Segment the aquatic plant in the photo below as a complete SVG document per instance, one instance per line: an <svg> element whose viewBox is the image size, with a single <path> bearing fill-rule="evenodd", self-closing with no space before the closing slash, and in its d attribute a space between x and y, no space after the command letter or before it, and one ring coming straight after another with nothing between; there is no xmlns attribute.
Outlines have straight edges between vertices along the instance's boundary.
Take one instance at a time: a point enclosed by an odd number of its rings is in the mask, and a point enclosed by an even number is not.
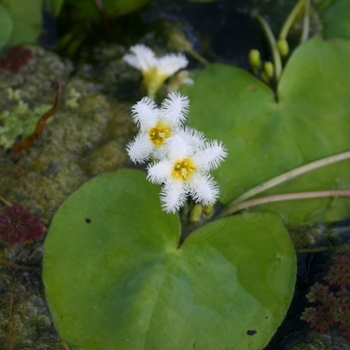
<svg viewBox="0 0 350 350"><path fill-rule="evenodd" d="M21 69L24 66L32 59L33 55L31 50L25 46L15 45L6 50L4 54L0 58L0 69L8 70L13 73L18 73Z"/></svg>
<svg viewBox="0 0 350 350"><path fill-rule="evenodd" d="M0 43L0 49L6 46L10 47L14 45L27 44L35 43L40 33L42 21L42 0L34 0L30 2L24 2L20 0L12 0L10 1L2 1L0 5L0 30L1 34ZM12 69L15 73L29 58L30 54L28 50L20 46L17 46L7 54L7 58L3 61L3 65L8 69ZM13 63L10 62L11 56L14 61ZM22 59L20 54L24 57Z"/></svg>
<svg viewBox="0 0 350 350"><path fill-rule="evenodd" d="M73 109L79 107L79 100L82 94L73 88L72 88L69 90L68 97L65 102L66 105Z"/></svg>
<svg viewBox="0 0 350 350"><path fill-rule="evenodd" d="M130 65L141 71L147 89L148 97L155 98L157 92L166 80L172 76L181 69L187 67L188 61L183 54L168 54L160 58L157 58L152 50L144 45L138 44L130 48L131 54L125 55L123 59ZM181 82L187 82L184 78Z"/></svg>
<svg viewBox="0 0 350 350"><path fill-rule="evenodd" d="M132 116L133 120L140 130L133 141L129 142L126 148L129 156L133 162L137 162L142 163L153 158L159 159L163 157L166 140L178 132L186 119L189 102L187 98L176 93L172 93L163 102L159 109L154 101L147 97L136 103L132 108Z"/></svg>
<svg viewBox="0 0 350 350"><path fill-rule="evenodd" d="M33 111L29 109L27 104L20 99L20 93L17 89L15 91L10 88L6 91L10 100L14 101L17 105L9 110L0 113L0 145L7 149L10 148L15 152L19 152L30 146L41 134L48 119L51 116L55 113L58 107L58 99L61 91L61 87L57 81L51 81L57 88L54 106L46 104L36 107ZM14 145L17 137L21 137L21 142Z"/></svg>
<svg viewBox="0 0 350 350"><path fill-rule="evenodd" d="M6 240L10 243L15 244L26 240L30 241L42 237L44 234L44 228L40 222L40 218L32 215L25 209L23 205L19 204L19 205L6 206L0 213L0 236Z"/></svg>
<svg viewBox="0 0 350 350"><path fill-rule="evenodd" d="M219 163L227 156L223 146L219 143L215 141L209 142L197 137L197 142L193 142L194 134L187 132L181 132L169 139L165 146L166 157L158 162L151 164L148 168L148 178L151 182L162 185L161 199L162 205L165 211L174 213L180 209L184 204L188 196L192 197L195 201L200 203L205 206L213 205L218 197L219 191L214 179L209 175L209 171L218 167Z"/></svg>
<svg viewBox="0 0 350 350"><path fill-rule="evenodd" d="M130 158L135 162L144 162L148 160L153 160L147 167L149 181L162 185L161 200L164 211L175 213L182 207L189 195L196 201L206 206L215 204L219 191L215 182L209 174L210 170L218 167L227 154L222 144L216 141L207 141L202 133L190 128L183 128L182 125L187 116L189 102L186 97L176 92L169 94L168 98L164 100L159 110L154 101L146 97L132 107L132 117L141 130L134 140L126 146Z"/></svg>
<svg viewBox="0 0 350 350"><path fill-rule="evenodd" d="M21 99L19 90L8 89L7 92L8 97L11 102L7 110L0 113L0 146L1 146L7 149L12 147L17 137L21 135L24 139L31 134L38 119L43 112L42 111L48 108L47 103L37 107L33 110L29 109L28 104Z"/></svg>
<svg viewBox="0 0 350 350"><path fill-rule="evenodd" d="M309 323L310 327L322 333L326 331L335 324L341 329L344 336L350 342L350 257L350 253L334 257L333 262L324 278L332 287L316 282L310 289L310 291L306 296L309 302L315 304L315 306L309 307L304 310L301 316L301 319Z"/></svg>
<svg viewBox="0 0 350 350"><path fill-rule="evenodd" d="M48 302L52 309L58 331L69 346L82 346L87 349L114 349L116 342L122 349L208 349L221 348L260 349L265 346L281 322L293 295L296 269L296 255L285 224L294 225L336 220L348 214L348 202L340 198L336 201L329 197L350 196L349 162L350 154L347 135L350 131L348 97L350 86L349 66L350 42L345 40L324 41L314 37L291 52L284 41L272 42L273 62L261 62L268 85L239 68L215 63L203 70L193 72L194 86L181 88L181 95L175 93L159 107L149 97L155 97L156 89L133 107L132 116L140 131L127 147L132 160L138 163L153 161L145 170L123 169L115 173L107 173L90 180L68 198L55 215L46 240L43 275ZM345 329L348 323L345 311L342 320L336 315L349 302L346 293L333 295L329 288L317 285L309 295L321 308L310 308L305 317L322 331L337 323ZM218 202L211 215L197 223L199 204L187 203L187 195L204 204ZM147 59L156 60L155 55L148 50L139 62L136 53L130 57L134 67L150 69ZM308 1L300 0L297 8L308 18ZM188 99L192 102L188 120L193 131L184 127ZM222 140L227 148L227 159L221 164L226 152L220 142L207 142L202 131L211 140ZM165 213L159 205L158 188L147 179L163 187L161 194ZM272 36L263 17L257 16L271 40ZM201 171L194 184L189 181L197 169ZM288 65L283 66L282 54L289 55ZM167 118L176 105L172 125ZM282 203L288 200L298 200L297 204ZM297 17L293 14L285 28ZM308 36L306 21L304 27Z"/></svg>

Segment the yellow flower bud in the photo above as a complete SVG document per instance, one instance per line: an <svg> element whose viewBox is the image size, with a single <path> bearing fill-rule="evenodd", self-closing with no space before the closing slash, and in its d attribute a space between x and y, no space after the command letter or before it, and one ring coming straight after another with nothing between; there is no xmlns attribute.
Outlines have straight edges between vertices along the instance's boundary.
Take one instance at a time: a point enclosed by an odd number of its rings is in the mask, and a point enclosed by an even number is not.
<svg viewBox="0 0 350 350"><path fill-rule="evenodd" d="M258 50L254 49L249 51L249 61L251 65L254 72L258 72L257 71L261 66L261 62L260 53Z"/></svg>
<svg viewBox="0 0 350 350"><path fill-rule="evenodd" d="M207 217L211 216L214 212L214 204L210 204L212 205L205 206L204 209L204 213Z"/></svg>
<svg viewBox="0 0 350 350"><path fill-rule="evenodd" d="M264 71L269 79L273 78L274 74L274 67L272 63L268 61L264 63Z"/></svg>
<svg viewBox="0 0 350 350"><path fill-rule="evenodd" d="M201 204L197 203L196 203L192 209L190 213L189 219L190 223L195 223L200 220L203 212L203 206Z"/></svg>
<svg viewBox="0 0 350 350"><path fill-rule="evenodd" d="M277 47L282 57L284 57L288 55L289 51L289 47L288 42L284 39L279 39L277 43Z"/></svg>

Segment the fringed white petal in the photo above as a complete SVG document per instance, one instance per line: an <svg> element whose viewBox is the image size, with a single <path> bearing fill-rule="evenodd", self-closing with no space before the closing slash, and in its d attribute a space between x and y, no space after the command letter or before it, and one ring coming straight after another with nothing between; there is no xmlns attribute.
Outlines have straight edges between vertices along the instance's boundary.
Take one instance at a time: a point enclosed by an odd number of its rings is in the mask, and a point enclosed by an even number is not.
<svg viewBox="0 0 350 350"><path fill-rule="evenodd" d="M219 194L219 191L216 183L211 176L207 175L196 174L189 180L187 184L189 192L195 201L199 202L204 205L209 205L215 203L216 200Z"/></svg>
<svg viewBox="0 0 350 350"><path fill-rule="evenodd" d="M178 72L177 76L180 81L180 85L192 85L194 84L194 80L189 77L189 72L187 70L183 70L179 72Z"/></svg>
<svg viewBox="0 0 350 350"><path fill-rule="evenodd" d="M169 138L166 142L165 148L167 156L170 160L174 160L186 158L188 157L192 150L191 144L187 142L186 138L184 138L182 133L178 133L174 135L175 136Z"/></svg>
<svg viewBox="0 0 350 350"><path fill-rule="evenodd" d="M155 56L154 52L149 48L144 45L140 44L133 46L130 49L131 52L135 54L138 60L141 70L142 72L147 71L157 66L157 59Z"/></svg>
<svg viewBox="0 0 350 350"><path fill-rule="evenodd" d="M193 128L189 127L185 127L185 128L179 131L178 134L182 137L183 137L186 142L189 146L192 154L199 151L200 150L204 147L205 147L205 141L206 141L204 133L201 132Z"/></svg>
<svg viewBox="0 0 350 350"><path fill-rule="evenodd" d="M152 99L148 97L144 97L141 101L137 102L132 108L132 116L133 120L140 128L144 132L155 126L159 118L159 110L156 104Z"/></svg>
<svg viewBox="0 0 350 350"><path fill-rule="evenodd" d="M188 78L183 79L181 82L182 85L192 85L194 84L194 80L192 78L186 77Z"/></svg>
<svg viewBox="0 0 350 350"><path fill-rule="evenodd" d="M189 106L189 101L187 97L182 95L177 92L171 92L168 96L163 102L161 106L161 110L160 110L162 118L172 125L179 126L186 120Z"/></svg>
<svg viewBox="0 0 350 350"><path fill-rule="evenodd" d="M164 145L162 146L153 148L152 157L153 158L158 161L166 160L167 159L166 148Z"/></svg>
<svg viewBox="0 0 350 350"><path fill-rule="evenodd" d="M197 152L203 147L205 143L204 134L194 129L190 128L184 128L186 129L181 129L176 132L173 136L166 141L165 150L166 154L169 159L180 159L190 157Z"/></svg>
<svg viewBox="0 0 350 350"><path fill-rule="evenodd" d="M131 54L128 54L123 57L123 60L129 64L131 66L139 70L141 70L141 66L138 59L135 55Z"/></svg>
<svg viewBox="0 0 350 350"><path fill-rule="evenodd" d="M165 77L169 77L179 70L179 69L184 68L188 65L188 61L184 55L182 54L170 54L158 59L157 66L158 70L162 72L162 73Z"/></svg>
<svg viewBox="0 0 350 350"><path fill-rule="evenodd" d="M161 184L169 180L171 176L172 168L172 162L171 162L167 160L164 160L157 163L151 164L147 167L148 175L147 174L147 179L153 183Z"/></svg>
<svg viewBox="0 0 350 350"><path fill-rule="evenodd" d="M135 139L127 144L126 149L129 156L131 160L135 163L142 163L148 160L149 160L151 154L153 150L153 145L148 136L142 133L138 133L140 134L136 135Z"/></svg>
<svg viewBox="0 0 350 350"><path fill-rule="evenodd" d="M227 152L221 143L215 140L210 142L207 142L203 148L195 154L193 156L194 161L201 169L205 170L216 169L224 159L227 155Z"/></svg>
<svg viewBox="0 0 350 350"><path fill-rule="evenodd" d="M184 204L186 200L186 191L184 187L182 182L178 181L173 181L165 184L162 188L161 195L160 193L163 211L164 210L169 213L174 213L181 208Z"/></svg>

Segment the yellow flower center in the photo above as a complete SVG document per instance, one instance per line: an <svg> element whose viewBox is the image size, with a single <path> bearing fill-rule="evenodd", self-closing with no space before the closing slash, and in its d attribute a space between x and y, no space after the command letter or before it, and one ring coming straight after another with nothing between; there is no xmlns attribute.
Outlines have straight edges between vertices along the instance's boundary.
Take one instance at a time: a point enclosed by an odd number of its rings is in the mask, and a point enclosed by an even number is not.
<svg viewBox="0 0 350 350"><path fill-rule="evenodd" d="M165 140L166 139L170 137L171 133L170 128L166 125L160 122L158 122L156 126L154 128L150 129L149 133L151 140L155 146L159 147L163 145Z"/></svg>
<svg viewBox="0 0 350 350"><path fill-rule="evenodd" d="M175 163L173 167L172 176L175 179L186 181L191 175L195 172L196 168L190 158L185 158L185 159L177 161Z"/></svg>

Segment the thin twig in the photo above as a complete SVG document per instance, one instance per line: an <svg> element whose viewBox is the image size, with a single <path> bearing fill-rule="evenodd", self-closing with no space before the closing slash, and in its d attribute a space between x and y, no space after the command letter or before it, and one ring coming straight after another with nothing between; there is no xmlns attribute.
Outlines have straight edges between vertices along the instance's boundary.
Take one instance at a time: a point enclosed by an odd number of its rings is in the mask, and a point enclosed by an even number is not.
<svg viewBox="0 0 350 350"><path fill-rule="evenodd" d="M57 80L51 79L46 79L46 81L49 81L56 86L57 90L56 92L55 101L53 107L43 114L44 115L40 118L36 124L36 127L33 133L20 143L13 146L11 147L12 151L16 152L20 152L25 149L29 147L42 133L47 120L49 117L56 113L58 107L60 92L61 94L61 87Z"/></svg>
<svg viewBox="0 0 350 350"><path fill-rule="evenodd" d="M203 57L195 50L191 47L190 47L185 50L191 55L198 61L204 65L206 67L210 65L210 62Z"/></svg>
<svg viewBox="0 0 350 350"><path fill-rule="evenodd" d="M299 176L309 172L327 165L345 160L350 158L350 151L338 154L315 161L294 169L267 181L249 190L233 201L227 206L230 207L244 201L260 193L278 185L282 183L293 179Z"/></svg>
<svg viewBox="0 0 350 350"><path fill-rule="evenodd" d="M8 206L12 206L13 204L9 201L4 198L5 197L0 196L0 201L4 203L4 204Z"/></svg>
<svg viewBox="0 0 350 350"><path fill-rule="evenodd" d="M106 36L107 41L110 43L112 42L112 32L109 21L108 17L105 11L104 6L103 0L93 0L94 3L97 9L100 13L103 24L105 28Z"/></svg>
<svg viewBox="0 0 350 350"><path fill-rule="evenodd" d="M2 265L6 267L18 269L27 270L34 270L41 267L28 266L15 264L4 259L0 258L0 265Z"/></svg>
<svg viewBox="0 0 350 350"><path fill-rule="evenodd" d="M60 340L60 344L63 349L64 350L70 350L68 346L65 342L61 341Z"/></svg>
<svg viewBox="0 0 350 350"><path fill-rule="evenodd" d="M219 217L227 216L249 207L275 202L284 201L304 199L320 198L331 197L350 197L350 190L331 190L327 191L307 192L291 193L275 195L268 196L252 199L238 204L225 210Z"/></svg>

